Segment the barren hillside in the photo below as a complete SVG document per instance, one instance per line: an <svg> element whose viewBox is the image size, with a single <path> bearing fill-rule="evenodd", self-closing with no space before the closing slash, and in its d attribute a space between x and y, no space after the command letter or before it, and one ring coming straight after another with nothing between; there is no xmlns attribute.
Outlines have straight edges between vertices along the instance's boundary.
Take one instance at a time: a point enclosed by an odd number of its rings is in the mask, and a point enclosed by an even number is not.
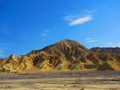
<svg viewBox="0 0 120 90"><path fill-rule="evenodd" d="M8 57L1 60L0 63L0 68L1 72L16 72L31 71L31 72L35 70L39 72L40 71L101 71L112 70L119 71L120 69L120 48L94 48L90 49L90 50L85 47L77 42L72 40L67 40L67 39L59 42L46 47L40 50L33 50L29 53L23 56L20 56L12 55Z"/></svg>

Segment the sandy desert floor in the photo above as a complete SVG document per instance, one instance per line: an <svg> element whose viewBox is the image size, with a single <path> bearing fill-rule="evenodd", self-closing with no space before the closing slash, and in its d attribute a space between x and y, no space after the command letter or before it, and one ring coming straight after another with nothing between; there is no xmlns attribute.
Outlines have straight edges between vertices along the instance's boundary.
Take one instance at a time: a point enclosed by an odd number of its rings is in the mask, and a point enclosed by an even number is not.
<svg viewBox="0 0 120 90"><path fill-rule="evenodd" d="M120 90L120 72L64 72L52 73L44 72L46 73L32 74L0 74L0 90Z"/></svg>

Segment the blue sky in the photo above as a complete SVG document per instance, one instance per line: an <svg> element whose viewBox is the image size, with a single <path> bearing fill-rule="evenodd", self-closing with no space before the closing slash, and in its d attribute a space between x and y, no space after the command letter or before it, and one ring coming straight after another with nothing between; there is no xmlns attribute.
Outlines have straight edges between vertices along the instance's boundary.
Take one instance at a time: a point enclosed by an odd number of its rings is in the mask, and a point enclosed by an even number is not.
<svg viewBox="0 0 120 90"><path fill-rule="evenodd" d="M40 49L46 46L59 41L63 39L70 39L75 40L86 46L87 48L96 47L120 47L120 0L0 0L0 57L5 57L11 54L23 55L34 49Z"/></svg>

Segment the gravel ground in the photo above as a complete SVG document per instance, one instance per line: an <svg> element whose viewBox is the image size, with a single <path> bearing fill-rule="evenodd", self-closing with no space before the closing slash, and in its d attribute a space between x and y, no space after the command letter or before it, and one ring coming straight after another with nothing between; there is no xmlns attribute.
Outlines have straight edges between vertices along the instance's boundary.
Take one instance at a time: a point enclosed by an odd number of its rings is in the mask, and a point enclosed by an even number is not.
<svg viewBox="0 0 120 90"><path fill-rule="evenodd" d="M8 73L4 74L0 74L0 90L120 90L120 72L52 72L42 72L44 73L24 74L14 74Z"/></svg>

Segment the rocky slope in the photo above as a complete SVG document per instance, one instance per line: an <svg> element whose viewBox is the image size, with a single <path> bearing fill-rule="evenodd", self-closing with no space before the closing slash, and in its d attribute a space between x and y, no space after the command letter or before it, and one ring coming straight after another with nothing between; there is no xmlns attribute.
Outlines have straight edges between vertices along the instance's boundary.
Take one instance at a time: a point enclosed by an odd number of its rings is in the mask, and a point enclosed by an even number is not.
<svg viewBox="0 0 120 90"><path fill-rule="evenodd" d="M69 40L62 40L62 41L46 47L40 50L34 50L27 54L28 55L20 56L12 55L6 58L1 60L0 65L0 70L6 72L4 71L11 72L21 72L29 70L33 71L32 70L45 71L69 71L73 70L82 71L99 71L114 70L119 71L120 69L120 55L119 48L106 48L93 48L89 50L82 45L75 41Z"/></svg>
<svg viewBox="0 0 120 90"><path fill-rule="evenodd" d="M33 61L31 57L23 56L10 55L10 56L2 60L1 65L1 69L0 67L1 71L5 72L3 71L14 72L22 72L20 71L31 69L33 66Z"/></svg>

